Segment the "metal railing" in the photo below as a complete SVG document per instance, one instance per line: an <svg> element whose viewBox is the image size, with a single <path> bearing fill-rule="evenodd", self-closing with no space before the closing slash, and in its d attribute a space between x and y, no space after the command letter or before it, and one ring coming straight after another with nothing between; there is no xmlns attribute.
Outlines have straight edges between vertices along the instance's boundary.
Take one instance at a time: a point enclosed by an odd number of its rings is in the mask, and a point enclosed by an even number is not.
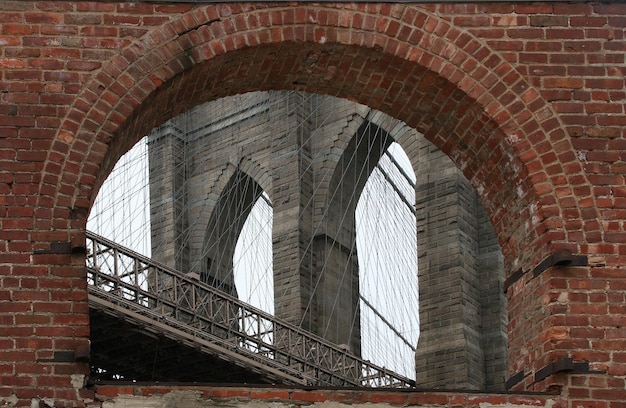
<svg viewBox="0 0 626 408"><path fill-rule="evenodd" d="M246 364L258 370L262 370L287 383L314 385L365 387L414 387L414 381L364 360L342 348L293 325L282 321L231 296L199 281L196 274L187 275L169 268L97 235L87 233L87 275L91 307L114 309L117 314L126 313L132 319L141 320L165 330L171 330L184 341L199 344L209 352L239 364Z"/></svg>

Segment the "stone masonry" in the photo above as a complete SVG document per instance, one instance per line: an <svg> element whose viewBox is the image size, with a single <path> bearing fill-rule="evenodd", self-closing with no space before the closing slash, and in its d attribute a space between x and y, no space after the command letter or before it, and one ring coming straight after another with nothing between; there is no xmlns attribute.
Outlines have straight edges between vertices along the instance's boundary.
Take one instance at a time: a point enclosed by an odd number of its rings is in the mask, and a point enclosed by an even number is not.
<svg viewBox="0 0 626 408"><path fill-rule="evenodd" d="M288 92L247 94L211 103L174 118L150 135L152 216L157 222L152 232L153 252L160 261L186 272L197 272L203 280L236 296L233 274L233 249L251 207L265 189L274 205L273 249L276 315L336 343L349 345L354 354L360 352L358 321L358 260L355 248L356 227L354 218L357 200L371 171L394 138L409 137L419 140L416 198L419 229L421 335L416 362L418 385L428 387L460 387L474 389L504 389L506 342L506 301L502 289L504 278L501 255L495 234L470 184L442 152L401 123L363 106L329 97Z"/></svg>
<svg viewBox="0 0 626 408"><path fill-rule="evenodd" d="M506 300L503 290L504 275L501 254L493 229L472 187L450 160L439 150L426 140L420 138L419 159L417 171L416 200L418 231L420 314L420 340L416 355L417 384L440 388L455 385L461 388L498 390L504 387L504 373L506 357Z"/></svg>

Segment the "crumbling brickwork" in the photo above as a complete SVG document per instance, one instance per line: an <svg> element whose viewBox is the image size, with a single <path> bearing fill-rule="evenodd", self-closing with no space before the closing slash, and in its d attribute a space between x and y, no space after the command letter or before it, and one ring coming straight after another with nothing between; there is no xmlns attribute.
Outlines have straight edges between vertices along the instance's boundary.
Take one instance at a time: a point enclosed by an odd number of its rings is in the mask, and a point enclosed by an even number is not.
<svg viewBox="0 0 626 408"><path fill-rule="evenodd" d="M511 390L556 391L563 406L618 407L626 399L624 382L626 370L624 321L626 245L624 172L625 86L624 34L626 6L620 2L528 2L413 4L256 3L202 4L124 2L6 1L0 3L0 152L0 401L30 406L32 399L46 399L60 406L83 406L92 395L81 387L88 370L84 357L89 335L84 259L84 229L90 208L99 187L121 154L152 128L202 102L237 93L271 89L293 89L332 95L356 101L406 122L449 156L476 190L502 248L508 304L508 385ZM411 158L418 142L407 139L401 144ZM434 404L453 405L449 397Z"/></svg>

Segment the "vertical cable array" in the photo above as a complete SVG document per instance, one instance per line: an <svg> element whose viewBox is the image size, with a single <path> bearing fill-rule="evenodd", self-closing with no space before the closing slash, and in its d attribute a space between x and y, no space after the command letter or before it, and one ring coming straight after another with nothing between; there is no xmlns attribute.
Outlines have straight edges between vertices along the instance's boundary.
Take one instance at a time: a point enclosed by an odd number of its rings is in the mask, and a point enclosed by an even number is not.
<svg viewBox="0 0 626 408"><path fill-rule="evenodd" d="M96 231L125 246L139 253L147 256L151 256L149 197L147 157L147 138L142 138L137 144L120 159L100 190L91 211L87 226L89 230Z"/></svg>
<svg viewBox="0 0 626 408"><path fill-rule="evenodd" d="M357 206L357 245L359 249L360 275L360 294L374 307L370 307L363 301L361 311L361 332L363 348L362 353L364 358L372 359L376 358L394 365L387 365L396 371L412 377L415 370L414 352L419 335L418 292L417 279L417 249L415 215L414 208L407 206L406 201L414 202L415 193L415 179L408 179L402 174L402 170L412 172L409 161L399 145L393 143L388 150L388 155L383 156L368 180ZM381 314L402 337L397 336L392 328L382 321ZM403 167L398 167L391 161L391 156Z"/></svg>
<svg viewBox="0 0 626 408"><path fill-rule="evenodd" d="M273 219L271 203L265 193L255 204L246 220L236 246L234 256L234 277L240 299L254 306L271 314L274 313L272 263L272 223Z"/></svg>

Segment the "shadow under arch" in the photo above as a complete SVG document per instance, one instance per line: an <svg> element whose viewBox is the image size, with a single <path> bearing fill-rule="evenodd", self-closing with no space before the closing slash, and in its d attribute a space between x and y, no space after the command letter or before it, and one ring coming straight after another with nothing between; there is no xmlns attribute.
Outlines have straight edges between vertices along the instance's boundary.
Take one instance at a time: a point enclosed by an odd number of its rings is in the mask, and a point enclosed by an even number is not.
<svg viewBox="0 0 626 408"><path fill-rule="evenodd" d="M263 191L259 184L242 171L236 170L223 190L213 211L208 224L204 241L203 259L201 263L200 280L236 297L237 291L235 285L233 267L233 258L235 247L244 224L257 200L261 197Z"/></svg>

